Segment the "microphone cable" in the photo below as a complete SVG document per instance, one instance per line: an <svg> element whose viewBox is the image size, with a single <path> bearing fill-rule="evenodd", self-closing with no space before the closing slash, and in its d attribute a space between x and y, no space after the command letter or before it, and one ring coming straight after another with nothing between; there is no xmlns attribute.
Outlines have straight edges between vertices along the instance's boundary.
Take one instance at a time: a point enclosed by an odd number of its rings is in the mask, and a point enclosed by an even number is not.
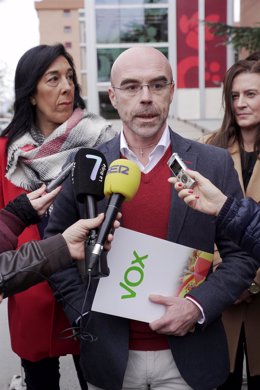
<svg viewBox="0 0 260 390"><path fill-rule="evenodd" d="M39 275L42 279L42 281L47 281L52 289L56 291L60 295L61 299L58 299L65 303L73 310L77 313L78 317L76 321L80 325L73 326L63 329L60 333L60 338L65 340L68 339L78 339L83 341L92 342L96 341L97 337L89 333L88 331L84 330L84 322L89 315L91 311L84 312L84 309L89 291L91 283L91 272L88 272L88 280L86 286L86 290L84 296L83 303L80 311L69 302L64 296L62 292L49 277L45 276L41 272L33 270L20 270L15 274L24 273L33 273ZM4 293L4 288L0 293ZM69 332L71 334L64 335Z"/></svg>

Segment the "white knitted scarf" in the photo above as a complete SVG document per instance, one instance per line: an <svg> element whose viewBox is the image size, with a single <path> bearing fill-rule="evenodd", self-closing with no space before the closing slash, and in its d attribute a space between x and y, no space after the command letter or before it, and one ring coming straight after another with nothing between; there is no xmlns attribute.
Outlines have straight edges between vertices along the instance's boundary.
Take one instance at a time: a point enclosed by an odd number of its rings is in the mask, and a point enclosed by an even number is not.
<svg viewBox="0 0 260 390"><path fill-rule="evenodd" d="M88 113L84 110L77 108L69 119L57 128L46 138L42 144L38 144L29 131L9 146L8 151L7 158L6 177L15 185L23 188L28 191L32 191L38 188L43 183L47 183L55 177L59 172L71 153L76 151L82 147L87 147L92 148L112 138L116 135L116 131L112 128L110 123L106 122L102 117Z"/></svg>

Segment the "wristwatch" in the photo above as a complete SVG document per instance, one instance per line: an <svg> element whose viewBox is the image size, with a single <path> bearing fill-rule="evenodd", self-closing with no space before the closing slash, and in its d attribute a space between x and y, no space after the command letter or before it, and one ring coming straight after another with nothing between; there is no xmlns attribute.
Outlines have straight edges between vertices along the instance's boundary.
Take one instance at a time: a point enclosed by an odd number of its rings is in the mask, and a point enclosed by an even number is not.
<svg viewBox="0 0 260 390"><path fill-rule="evenodd" d="M251 294L255 295L259 293L260 291L260 287L254 280L249 287L248 290Z"/></svg>

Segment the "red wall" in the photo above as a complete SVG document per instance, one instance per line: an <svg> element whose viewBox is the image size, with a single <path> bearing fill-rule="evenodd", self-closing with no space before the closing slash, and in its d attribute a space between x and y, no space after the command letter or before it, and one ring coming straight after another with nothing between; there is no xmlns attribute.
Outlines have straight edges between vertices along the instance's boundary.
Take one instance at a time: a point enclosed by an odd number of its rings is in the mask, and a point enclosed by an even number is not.
<svg viewBox="0 0 260 390"><path fill-rule="evenodd" d="M177 24L177 72L178 70L177 85L178 88L199 88L198 55L198 0L188 0L190 1L176 0ZM215 37L205 25L205 83L206 87L216 87L221 82L226 71L226 46L222 44L224 38ZM226 0L205 0L205 20L215 22L227 23L226 15L227 11Z"/></svg>

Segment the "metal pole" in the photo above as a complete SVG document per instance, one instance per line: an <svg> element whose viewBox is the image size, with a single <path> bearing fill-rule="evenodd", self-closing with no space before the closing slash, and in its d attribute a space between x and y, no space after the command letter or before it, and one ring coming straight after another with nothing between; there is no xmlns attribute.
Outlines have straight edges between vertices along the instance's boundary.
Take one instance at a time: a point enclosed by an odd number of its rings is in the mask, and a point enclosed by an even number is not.
<svg viewBox="0 0 260 390"><path fill-rule="evenodd" d="M173 75L173 79L175 82L175 90L174 95L173 102L170 107L169 114L169 118L178 117L178 96L177 73L177 32L176 9L176 0L171 0L168 4L168 53L169 61L172 67Z"/></svg>
<svg viewBox="0 0 260 390"><path fill-rule="evenodd" d="M98 70L97 63L96 40L96 28L95 5L95 0L84 0L85 9L85 13L86 49L86 55L87 77L87 105L88 111L94 113L99 114L99 102L97 82L98 80L97 74Z"/></svg>
<svg viewBox="0 0 260 390"><path fill-rule="evenodd" d="M234 0L227 0L227 24L233 26L234 24ZM233 46L232 44L228 44L227 46L226 44L227 52L227 69L229 69L234 63L234 51Z"/></svg>
<svg viewBox="0 0 260 390"><path fill-rule="evenodd" d="M199 6L198 13L199 17L198 25L199 53L199 85L200 107L200 115L199 113L200 119L206 118L205 117L205 26L203 22L205 19L205 0L199 0Z"/></svg>

